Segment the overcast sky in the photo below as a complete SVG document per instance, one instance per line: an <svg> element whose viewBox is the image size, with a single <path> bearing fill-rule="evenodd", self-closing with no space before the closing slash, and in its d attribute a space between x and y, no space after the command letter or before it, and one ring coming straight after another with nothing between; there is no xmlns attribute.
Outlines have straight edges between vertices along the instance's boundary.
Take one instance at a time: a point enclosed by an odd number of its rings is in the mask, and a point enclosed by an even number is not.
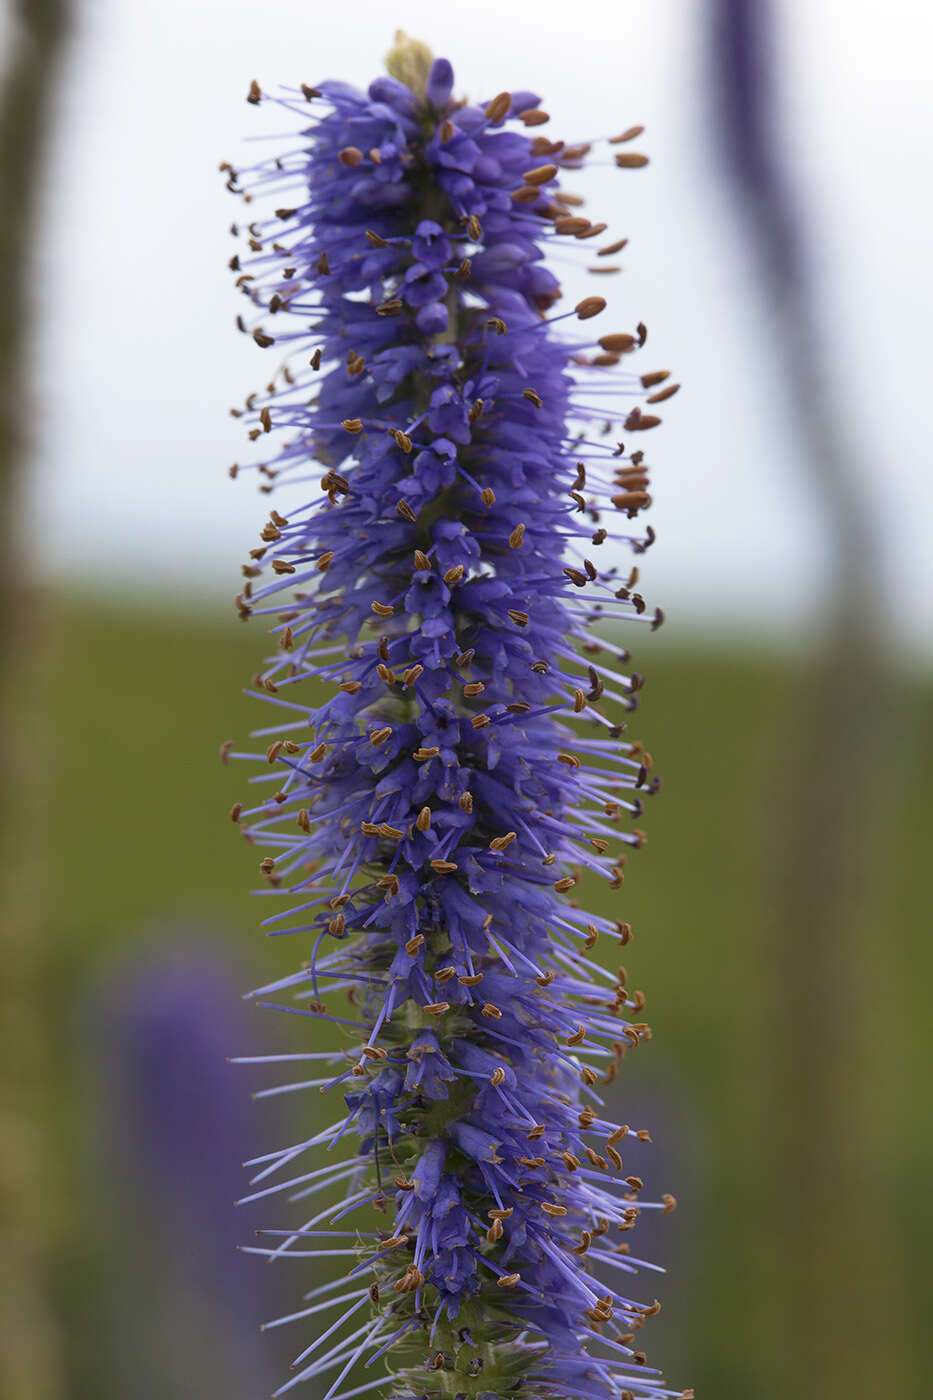
<svg viewBox="0 0 933 1400"><path fill-rule="evenodd" d="M646 561L645 590L682 626L703 619L758 629L807 629L821 581L821 531L808 508L805 464L768 345L771 333L718 164L703 55L704 0L559 5L548 0L473 0L466 8L412 0L362 0L329 7L306 0L83 0L48 176L37 284L40 331L35 357L35 420L39 451L33 479L34 565L39 571L219 599L236 590L239 563L267 511L250 478L228 481L227 463L245 455L241 432L226 411L269 371L257 350L234 332L227 226L239 211L216 171L219 159L249 160L245 136L273 128L243 97L253 76L264 86L340 76L363 85L376 74L398 24L454 60L458 91L484 99L507 87L541 92L559 135L582 140L643 121L652 165L641 173L594 169L579 186L614 233L631 238L610 297L614 325L649 324L651 368L672 368L685 385L651 444L658 545ZM808 211L834 385L861 451L887 562L883 590L909 643L933 654L933 586L928 365L933 306L929 262L931 211L929 82L933 10L920 0L784 0L776 5L781 27L786 153Z"/></svg>

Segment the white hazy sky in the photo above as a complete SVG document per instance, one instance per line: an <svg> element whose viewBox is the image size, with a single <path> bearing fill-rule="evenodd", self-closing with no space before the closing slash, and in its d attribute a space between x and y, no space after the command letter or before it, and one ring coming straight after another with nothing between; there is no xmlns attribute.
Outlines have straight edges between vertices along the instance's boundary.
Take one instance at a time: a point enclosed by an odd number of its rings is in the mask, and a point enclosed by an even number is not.
<svg viewBox="0 0 933 1400"><path fill-rule="evenodd" d="M459 90L484 99L505 87L542 92L558 133L577 140L643 121L653 164L644 172L592 171L582 188L615 233L629 235L624 274L610 283L613 324L649 323L651 365L673 368L686 385L651 442L658 545L646 561L645 592L682 623L718 619L756 630L808 628L821 581L820 531L807 504L806 467L768 346L771 334L719 171L703 59L705 0L557 4L549 0L472 0L468 6L374 0L327 6L311 0L83 0L48 175L36 293L40 321L34 388L38 458L32 480L33 566L48 574L217 599L235 591L239 565L266 512L250 480L228 481L226 464L247 452L227 409L269 371L259 352L232 330L238 306L225 265L232 249L226 226L240 211L216 172L219 158L246 163L246 134L269 128L268 117L243 102L251 77L265 85L340 76L363 85L377 72L397 24L454 60ZM933 12L924 0L785 0L777 5L784 65L786 153L809 212L834 385L865 459L853 465L872 487L888 575L879 583L906 640L933 654L933 495L930 483L927 365L932 319L929 81Z"/></svg>

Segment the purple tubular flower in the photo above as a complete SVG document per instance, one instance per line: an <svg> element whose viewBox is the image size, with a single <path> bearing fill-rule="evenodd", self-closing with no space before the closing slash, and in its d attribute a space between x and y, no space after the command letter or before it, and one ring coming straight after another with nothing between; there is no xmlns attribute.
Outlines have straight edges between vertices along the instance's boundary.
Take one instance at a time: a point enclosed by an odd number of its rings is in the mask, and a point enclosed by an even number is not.
<svg viewBox="0 0 933 1400"><path fill-rule="evenodd" d="M272 851L259 868L290 908L267 919L270 931L305 934L309 952L302 970L253 995L293 994L287 1009L340 1027L354 1047L308 1054L332 1067L304 1088L338 1086L346 1108L333 1123L259 1160L262 1196L300 1186L302 1197L342 1179L346 1203L296 1229L270 1229L254 1253L277 1257L327 1253L338 1218L345 1221L347 1315L297 1356L291 1386L322 1376L323 1400L340 1400L382 1385L392 1396L669 1397L634 1338L656 1306L623 1239L644 1209L672 1210L673 1197L641 1201L642 1182L622 1167L626 1138L647 1135L607 1119L596 1086L646 1034L640 997L586 956L599 937L628 942L629 925L583 912L567 895L587 871L620 888L624 858L612 846L640 846L642 797L658 788L649 756L624 731L642 682L621 646L591 636L594 621L657 624L629 576L589 560L607 538L603 509L632 521L650 503L644 454L617 440L656 426L652 404L673 394L665 371L639 376L621 365L645 341L645 327L596 339L588 323L606 304L594 295L562 315L549 313L561 290L544 261L547 247L600 234L557 183L560 167L578 168L589 150L536 135L546 117L533 94L501 94L483 107L453 102L451 65L438 59L418 87L383 76L364 94L334 81L274 99L288 111L317 116L291 152L228 178L249 201L248 255L231 261L254 312L240 327L279 359L266 391L246 403L252 440L281 429L260 489L307 481L310 504L272 515L246 567L239 612L271 617L280 649L255 682L275 710L259 775L256 802L233 808L253 845ZM302 1165L314 1146L346 1152L325 1170ZM620 538L639 555L655 537L634 526ZM610 243L592 256L598 273L620 245ZM645 164L625 147L618 166ZM355 1312L368 1286L368 1321Z"/></svg>

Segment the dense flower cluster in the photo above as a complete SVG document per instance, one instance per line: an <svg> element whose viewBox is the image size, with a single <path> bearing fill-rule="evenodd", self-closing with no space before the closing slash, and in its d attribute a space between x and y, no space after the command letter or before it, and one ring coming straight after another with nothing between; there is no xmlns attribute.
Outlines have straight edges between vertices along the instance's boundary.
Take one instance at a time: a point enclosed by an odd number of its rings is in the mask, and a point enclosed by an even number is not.
<svg viewBox="0 0 933 1400"><path fill-rule="evenodd" d="M533 93L502 93L483 107L454 101L451 64L435 60L420 85L383 75L364 94L335 81L273 99L314 118L295 150L228 178L252 206L269 193L279 206L243 229L250 251L231 260L255 312L239 326L283 359L264 393L246 403L251 439L283 429L275 454L259 465L267 492L283 483L312 482L323 493L303 508L273 513L245 571L240 613L272 616L280 649L255 682L282 722L265 731L261 799L232 811L253 844L276 852L261 861L270 891L293 896L268 927L305 935L310 956L300 971L259 991L294 993L286 1009L344 1029L356 1048L277 1057L333 1065L305 1087L342 1086L345 1112L305 1140L258 1159L255 1197L345 1190L300 1227L267 1229L260 1255L350 1258L346 1284L322 1284L296 1319L334 1307L337 1318L301 1351L288 1384L326 1375L326 1400L381 1388L394 1397L658 1397L672 1395L638 1349L634 1334L659 1306L641 1290L627 1240L641 1210L673 1208L673 1197L641 1201L642 1181L622 1166L627 1140L648 1135L607 1120L595 1087L646 1034L641 996L586 956L600 937L627 943L629 925L583 912L569 894L587 870L620 887L624 860L612 843L639 846L642 796L656 787L649 756L624 733L641 681L620 644L586 630L596 618L660 623L627 580L587 557L609 536L600 509L632 521L649 502L644 456L612 437L610 400L622 402L626 437L659 421L633 402L667 377L627 372L624 357L644 343L644 327L595 339L588 324L606 303L593 295L562 315L551 311L561 291L543 256L552 240L583 241L602 233L558 187L560 168L578 168L588 151L537 134L546 117ZM344 1159L293 1173L313 1147L351 1144ZM651 529L624 536L637 554L653 540ZM644 164L623 145L618 165Z"/></svg>

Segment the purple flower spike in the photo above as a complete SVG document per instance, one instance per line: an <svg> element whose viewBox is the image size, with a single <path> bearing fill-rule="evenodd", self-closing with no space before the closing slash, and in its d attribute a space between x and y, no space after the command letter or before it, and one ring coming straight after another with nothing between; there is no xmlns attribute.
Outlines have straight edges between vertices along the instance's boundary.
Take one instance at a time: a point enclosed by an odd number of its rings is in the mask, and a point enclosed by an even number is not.
<svg viewBox="0 0 933 1400"><path fill-rule="evenodd" d="M252 995L323 1024L321 1047L292 1058L315 1060L312 1088L314 1112L296 1143L258 1158L256 1197L344 1188L344 1205L308 1210L304 1224L264 1229L251 1252L282 1259L347 1255L343 1278L313 1291L336 1311L296 1356L294 1374L277 1394L314 1377L325 1400L381 1389L395 1400L440 1396L652 1400L673 1395L639 1349L640 1327L658 1308L628 1241L642 1210L671 1211L673 1197L642 1201L643 1182L622 1165L627 1140L648 1135L609 1119L598 1089L650 1031L640 1019L644 998L590 958L596 943L628 943L628 923L583 912L571 893L586 874L621 888L626 847L640 847L642 800L659 786L649 755L625 731L643 682L622 646L590 631L594 623L660 625L637 591L637 572L596 564L607 538L642 555L655 535L633 523L650 502L641 434L658 423L654 405L676 392L665 371L639 374L626 368L646 329L598 335L591 322L606 306L597 294L555 313L560 290L544 254L580 242L595 273L609 272L622 241L589 243L602 232L559 187L561 168L578 169L591 147L546 139L536 96L502 93L483 106L453 101L451 66L440 59L403 87L404 64L363 93L332 81L271 99L306 122L292 151L228 178L247 203L246 251L231 261L250 311L239 323L270 356L270 383L245 406L250 438L272 448L258 467L264 493L305 482L305 501L273 512L246 566L239 613L269 617L279 649L254 683L273 709L262 739L255 801L232 810L252 845L268 851L259 870L287 906L265 920L271 932L301 936L303 968ZM626 145L635 127L607 145L622 169L646 164ZM319 1088L342 1105L318 1119ZM316 1147L333 1149L322 1168L307 1160Z"/></svg>

